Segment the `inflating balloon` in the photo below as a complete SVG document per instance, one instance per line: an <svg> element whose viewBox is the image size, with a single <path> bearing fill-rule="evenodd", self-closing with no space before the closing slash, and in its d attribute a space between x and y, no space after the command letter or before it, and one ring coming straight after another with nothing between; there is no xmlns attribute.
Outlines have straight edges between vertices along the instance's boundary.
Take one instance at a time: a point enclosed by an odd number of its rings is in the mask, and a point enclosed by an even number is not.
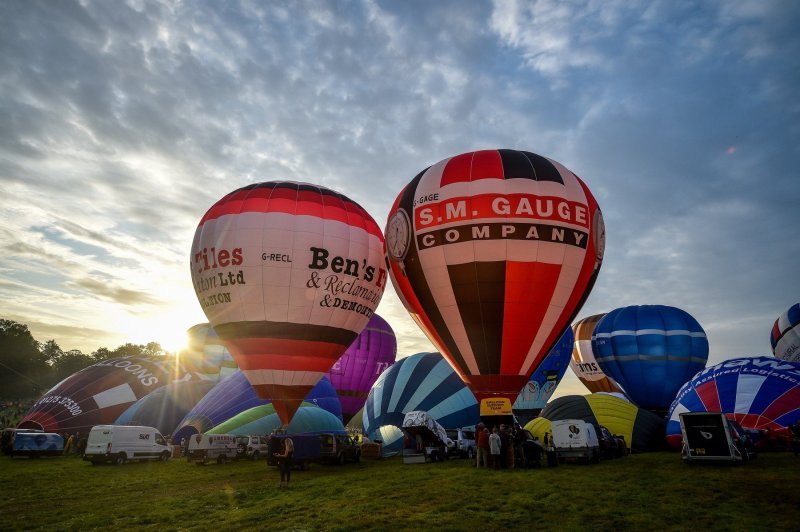
<svg viewBox="0 0 800 532"><path fill-rule="evenodd" d="M745 428L772 432L777 436L789 437L788 426L800 421L800 363L782 360L771 357L748 357L729 360L702 370L681 388L669 409L666 434L668 442L673 449L681 449L680 414L686 412L722 412Z"/></svg>
<svg viewBox="0 0 800 532"><path fill-rule="evenodd" d="M773 353L776 357L785 360L800 362L800 324L800 304L795 304L777 319L771 331L771 342Z"/></svg>
<svg viewBox="0 0 800 532"><path fill-rule="evenodd" d="M541 412L539 417L525 427L543 442L544 432L551 432L550 422L567 419L581 419L597 426L604 426L613 434L623 436L628 447L632 452L640 452L657 450L663 447L664 422L662 418L646 410L638 408L627 400L602 392L585 395L571 395L560 397L550 402Z"/></svg>
<svg viewBox="0 0 800 532"><path fill-rule="evenodd" d="M212 327L207 322L190 327L187 331L187 348L179 353L179 359L183 368L197 378L217 382L235 372L238 368L231 354L221 341Z"/></svg>
<svg viewBox="0 0 800 532"><path fill-rule="evenodd" d="M406 308L480 401L482 415L509 415L517 395L583 305L598 274L603 255L605 238L602 214L588 187L575 175L557 162L529 152L509 150L487 150L463 154L440 162L419 173L401 192L392 207L386 228L388 256L392 281Z"/></svg>
<svg viewBox="0 0 800 532"><path fill-rule="evenodd" d="M239 435L270 434L281 427L281 421L275 411L273 404L268 404L251 408L220 424L206 433L213 434L228 434ZM340 419L329 412L310 403L302 403L296 414L286 429L289 434L331 432L345 434L345 428Z"/></svg>
<svg viewBox="0 0 800 532"><path fill-rule="evenodd" d="M346 423L363 407L370 389L381 373L396 361L397 341L391 326L382 318L375 313L362 332L333 366L327 375L337 392L341 403L343 419Z"/></svg>
<svg viewBox="0 0 800 532"><path fill-rule="evenodd" d="M47 392L32 406L18 426L22 428L42 429L51 432L79 432L87 434L93 425L112 424L130 406L156 389L165 385L180 375L171 357L142 357L130 356L101 361L77 372L59 383Z"/></svg>
<svg viewBox="0 0 800 532"><path fill-rule="evenodd" d="M173 433L173 437L176 441L197 433L203 433L246 410L272 403L259 397L241 371L237 371L214 386L182 419ZM323 377L312 389L304 399L305 403L312 404L326 410L341 421L341 408L337 394L328 378Z"/></svg>
<svg viewBox="0 0 800 532"><path fill-rule="evenodd" d="M379 439L383 441L383 455L389 456L402 450L402 434L400 430L405 414L415 410L425 410L445 428L457 428L474 425L479 417L478 405L475 397L440 353L420 353L399 360L380 375L370 391L362 413L363 433L372 440ZM394 426L397 430L382 427Z"/></svg>
<svg viewBox="0 0 800 532"><path fill-rule="evenodd" d="M153 391L126 409L116 420L113 424L120 425L132 425L154 427L164 436L172 435L185 415L213 388L216 382L209 380L190 380L172 382Z"/></svg>
<svg viewBox="0 0 800 532"><path fill-rule="evenodd" d="M673 400L678 389L706 364L709 352L708 340L704 331L696 319L681 309L658 305L620 307L610 312L597 323L592 338L592 348L597 361L604 372L621 385L630 399L639 406L663 414Z"/></svg>
<svg viewBox="0 0 800 532"><path fill-rule="evenodd" d="M598 314L583 319L573 324L572 329L574 333L574 345L570 367L582 383L592 392L609 392L622 393L621 387L604 373L597 362L592 350L591 339L596 325L605 314Z"/></svg>
<svg viewBox="0 0 800 532"><path fill-rule="evenodd" d="M380 229L364 209L343 195L320 186L290 182L268 182L247 186L228 194L211 207L198 224L191 250L191 274L197 296L209 321L261 398L271 399L283 423L287 425L306 395L356 338L375 311L385 288L384 243Z"/></svg>

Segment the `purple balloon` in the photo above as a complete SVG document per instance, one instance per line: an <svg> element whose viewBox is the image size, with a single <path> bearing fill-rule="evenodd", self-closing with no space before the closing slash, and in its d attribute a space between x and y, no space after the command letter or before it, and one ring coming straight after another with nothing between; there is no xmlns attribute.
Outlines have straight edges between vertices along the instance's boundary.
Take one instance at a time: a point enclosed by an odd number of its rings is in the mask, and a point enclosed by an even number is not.
<svg viewBox="0 0 800 532"><path fill-rule="evenodd" d="M336 362L327 375L339 395L343 417L346 423L363 407L372 386L383 371L395 362L397 350L397 341L391 326L380 316L374 314L363 331Z"/></svg>

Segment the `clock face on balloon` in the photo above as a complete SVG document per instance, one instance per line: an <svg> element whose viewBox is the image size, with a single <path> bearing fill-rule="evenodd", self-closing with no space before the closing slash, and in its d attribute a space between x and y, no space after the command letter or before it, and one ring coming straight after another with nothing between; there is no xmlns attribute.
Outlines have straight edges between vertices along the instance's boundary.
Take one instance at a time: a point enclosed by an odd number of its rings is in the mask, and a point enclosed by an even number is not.
<svg viewBox="0 0 800 532"><path fill-rule="evenodd" d="M402 261L406 255L409 249L411 234L411 225L408 215L404 209L398 209L388 221L386 231L386 236L387 250L390 258L396 261Z"/></svg>

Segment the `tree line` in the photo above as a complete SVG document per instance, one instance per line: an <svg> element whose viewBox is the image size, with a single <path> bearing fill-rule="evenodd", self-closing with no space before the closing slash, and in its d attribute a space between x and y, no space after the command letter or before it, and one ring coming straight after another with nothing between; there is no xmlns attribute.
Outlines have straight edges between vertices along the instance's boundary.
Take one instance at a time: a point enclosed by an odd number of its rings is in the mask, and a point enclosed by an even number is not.
<svg viewBox="0 0 800 532"><path fill-rule="evenodd" d="M165 356L169 354L156 342L150 342L145 345L126 343L112 350L102 347L88 355L76 349L65 351L52 339L42 342L37 341L30 332L27 325L6 319L0 319L0 399L20 399L38 397L57 383L76 372L103 360L127 356Z"/></svg>

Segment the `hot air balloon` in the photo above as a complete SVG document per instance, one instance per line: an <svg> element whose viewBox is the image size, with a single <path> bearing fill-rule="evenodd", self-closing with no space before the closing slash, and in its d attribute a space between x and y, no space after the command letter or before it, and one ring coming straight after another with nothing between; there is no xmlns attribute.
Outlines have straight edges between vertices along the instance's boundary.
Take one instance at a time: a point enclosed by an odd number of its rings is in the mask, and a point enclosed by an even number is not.
<svg viewBox="0 0 800 532"><path fill-rule="evenodd" d="M474 425L479 417L478 405L474 396L447 362L439 353L419 353L398 361L381 374L370 391L363 412L363 433L373 440L383 441L383 456L390 456L402 450L403 436L400 430L405 414L415 410L424 410L445 428L457 428Z"/></svg>
<svg viewBox="0 0 800 532"><path fill-rule="evenodd" d="M544 432L551 432L550 422L568 419L580 419L594 424L597 429L602 425L613 434L623 436L628 447L633 452L640 452L657 450L663 447L663 439L664 421L657 415L638 407L626 400L603 392L586 395L571 395L560 397L549 403L535 420L524 427L543 442Z"/></svg>
<svg viewBox="0 0 800 532"><path fill-rule="evenodd" d="M237 371L214 386L185 416L180 422L173 434L173 440L177 441L197 433L203 433L248 409L272 403L259 397L242 372ZM341 421L341 408L338 397L331 383L327 378L323 377L312 389L303 400L308 403L326 410Z"/></svg>
<svg viewBox="0 0 800 532"><path fill-rule="evenodd" d="M557 387L568 366L573 347L573 331L568 328L523 388L513 405L513 412L519 423L524 425L539 413L545 406Z"/></svg>
<svg viewBox="0 0 800 532"><path fill-rule="evenodd" d="M238 368L231 354L221 341L212 327L207 322L193 326L187 330L188 345L186 349L180 352L179 359L183 368L197 379L217 382L235 372Z"/></svg>
<svg viewBox="0 0 800 532"><path fill-rule="evenodd" d="M381 373L394 363L397 350L397 341L390 325L382 318L375 313L370 319L366 327L333 366L327 375L337 392L341 403L343 418L346 423L363 407L370 389Z"/></svg>
<svg viewBox="0 0 800 532"><path fill-rule="evenodd" d="M120 425L132 425L154 427L164 436L172 435L177 426L189 411L211 390L215 383L208 380L189 380L172 382L153 391L126 409L116 420L113 424Z"/></svg>
<svg viewBox="0 0 800 532"><path fill-rule="evenodd" d="M800 363L782 360L771 357L758 356L732 359L704 369L697 374L679 390L669 409L666 433L669 446L678 451L681 447L680 414L686 412L721 412L747 429L769 431L772 437L789 439L789 425L800 421Z"/></svg>
<svg viewBox="0 0 800 532"><path fill-rule="evenodd" d="M780 359L797 362L800 362L800 326L800 304L795 304L779 317L774 324L771 333L771 342L773 354Z"/></svg>
<svg viewBox="0 0 800 532"><path fill-rule="evenodd" d="M597 323L606 314L598 314L583 319L573 324L572 327L575 337L570 366L574 373L590 392L609 392L622 393L621 387L604 373L595 359L591 344L592 334Z"/></svg>
<svg viewBox="0 0 800 532"><path fill-rule="evenodd" d="M621 385L632 401L641 407L663 415L680 387L705 366L709 352L708 340L700 324L689 313L677 308L658 305L620 307L611 311L597 323L592 339L592 348L597 361L604 372Z"/></svg>
<svg viewBox="0 0 800 532"><path fill-rule="evenodd" d="M18 426L22 428L42 429L49 432L79 432L87 434L93 425L112 424L131 405L154 390L169 383L176 376L173 358L128 356L102 361L81 370L63 380L43 395L29 410Z"/></svg>
<svg viewBox="0 0 800 532"><path fill-rule="evenodd" d="M198 224L191 250L191 274L197 296L207 318L261 398L271 399L283 423L288 425L294 412L311 389L353 342L372 316L383 294L386 276L383 265L384 243L380 229L364 209L343 195L320 186L290 182L267 182L247 186L228 194L211 207Z"/></svg>
<svg viewBox="0 0 800 532"><path fill-rule="evenodd" d="M248 409L208 431L209 434L253 435L258 434L264 435L273 433L276 429L280 428L282 424L272 404L266 404ZM347 433L341 420L329 412L310 403L302 403L286 430L291 434L304 433L317 433L322 432Z"/></svg>
<svg viewBox="0 0 800 532"><path fill-rule="evenodd" d="M467 153L441 161L420 173L403 189L394 203L386 227L388 259L392 281L407 310L479 399L482 415L508 415L519 392L579 311L597 277L603 256L605 236L602 214L588 187L577 176L557 162L529 152L500 149Z"/></svg>

